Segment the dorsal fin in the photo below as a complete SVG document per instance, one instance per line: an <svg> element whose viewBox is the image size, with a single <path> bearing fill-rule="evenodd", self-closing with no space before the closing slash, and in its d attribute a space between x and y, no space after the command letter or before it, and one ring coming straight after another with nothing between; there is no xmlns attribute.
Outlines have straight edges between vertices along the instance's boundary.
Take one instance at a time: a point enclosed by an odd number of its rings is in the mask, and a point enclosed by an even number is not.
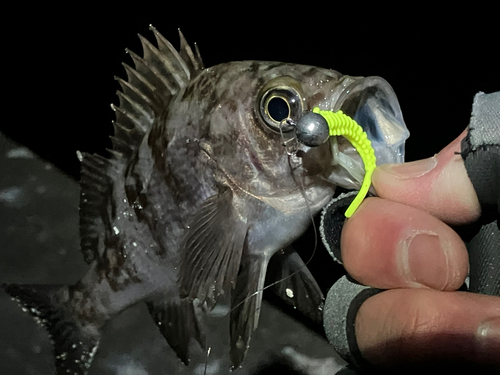
<svg viewBox="0 0 500 375"><path fill-rule="evenodd" d="M107 201L109 198L112 187L112 182L118 172L118 169L115 162L96 154L92 155L84 153L79 153L78 155L81 162L81 173L80 184L81 188L80 199L80 232L81 250L85 260L88 264L93 260L100 257L99 252L104 249L103 243L105 230L102 218L104 212L107 208Z"/></svg>
<svg viewBox="0 0 500 375"><path fill-rule="evenodd" d="M179 30L180 44L180 48L179 50L181 58L187 63L189 69L192 76L197 72L204 69L204 67L199 51L197 44L195 43L196 56L194 55L192 50L187 42L180 29Z"/></svg>
<svg viewBox="0 0 500 375"><path fill-rule="evenodd" d="M152 125L154 121L165 109L173 96L186 86L188 82L204 68L197 47L195 56L179 30L181 40L179 52L150 24L150 30L154 33L158 47L156 47L145 38L139 35L143 50L143 58L126 49L134 63L134 69L127 64L123 64L127 75L127 81L115 76L122 90L117 93L119 100L119 106L112 105L112 109L115 111L116 121L113 122L115 134L112 138L113 150L123 157L127 158L131 155L145 133Z"/></svg>

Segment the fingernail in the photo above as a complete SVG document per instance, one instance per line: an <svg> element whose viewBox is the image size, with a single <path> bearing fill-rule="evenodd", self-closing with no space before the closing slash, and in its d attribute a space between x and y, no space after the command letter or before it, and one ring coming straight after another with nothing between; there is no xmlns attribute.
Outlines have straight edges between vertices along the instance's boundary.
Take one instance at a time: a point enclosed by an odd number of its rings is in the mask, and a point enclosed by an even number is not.
<svg viewBox="0 0 500 375"><path fill-rule="evenodd" d="M435 156L429 158L407 163L399 164L389 164L381 165L380 169L387 173L395 176L402 179L413 178L419 177L424 175L436 167L438 161Z"/></svg>
<svg viewBox="0 0 500 375"><path fill-rule="evenodd" d="M481 349L486 351L491 348L500 348L500 317L494 317L496 318L491 318L481 323L478 328L477 333L477 338Z"/></svg>
<svg viewBox="0 0 500 375"><path fill-rule="evenodd" d="M442 246L439 236L435 233L431 231L415 231L405 238L400 244L401 268L401 272L404 278L413 286L426 286L435 289L441 290L446 287L448 280L448 262L447 255Z"/></svg>

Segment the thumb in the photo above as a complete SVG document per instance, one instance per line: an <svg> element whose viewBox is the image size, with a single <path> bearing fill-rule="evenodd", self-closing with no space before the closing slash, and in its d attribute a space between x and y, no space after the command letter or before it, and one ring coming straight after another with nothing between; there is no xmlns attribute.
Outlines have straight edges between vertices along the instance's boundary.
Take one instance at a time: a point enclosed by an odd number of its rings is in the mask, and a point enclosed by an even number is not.
<svg viewBox="0 0 500 375"><path fill-rule="evenodd" d="M461 149L461 141L467 133L466 129L463 133L436 155L430 158L402 164L388 164L380 166L374 171L372 179L377 194L381 197L421 209L450 224L461 224L473 221L480 216L480 205L472 184L468 176L460 153Z"/></svg>

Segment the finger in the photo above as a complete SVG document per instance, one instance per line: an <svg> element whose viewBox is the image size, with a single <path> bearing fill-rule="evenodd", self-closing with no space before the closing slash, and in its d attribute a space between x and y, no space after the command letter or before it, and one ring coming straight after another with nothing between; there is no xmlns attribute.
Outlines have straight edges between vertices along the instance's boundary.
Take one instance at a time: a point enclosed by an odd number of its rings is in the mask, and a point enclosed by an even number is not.
<svg viewBox="0 0 500 375"><path fill-rule="evenodd" d="M374 364L406 363L410 365L424 358L428 361L462 360L485 364L495 364L500 367L500 298L464 292L453 293L419 289L395 289L378 294L367 299L361 306L356 316L355 329L358 346L363 357Z"/></svg>
<svg viewBox="0 0 500 375"><path fill-rule="evenodd" d="M406 204L429 212L433 215L450 224L461 224L473 221L480 216L480 205L476 194L468 176L461 156L455 153L461 150L461 140L467 135L465 130L461 135L435 156L427 159L401 164L390 164L382 165L374 171L372 179L377 194L381 197Z"/></svg>
<svg viewBox="0 0 500 375"><path fill-rule="evenodd" d="M379 198L367 198L354 215L345 223L341 237L341 250L343 264L350 275L363 284L382 289L416 287L426 287L441 290L456 290L463 284L468 271L468 255L465 245L457 234L443 222L428 213L409 206Z"/></svg>

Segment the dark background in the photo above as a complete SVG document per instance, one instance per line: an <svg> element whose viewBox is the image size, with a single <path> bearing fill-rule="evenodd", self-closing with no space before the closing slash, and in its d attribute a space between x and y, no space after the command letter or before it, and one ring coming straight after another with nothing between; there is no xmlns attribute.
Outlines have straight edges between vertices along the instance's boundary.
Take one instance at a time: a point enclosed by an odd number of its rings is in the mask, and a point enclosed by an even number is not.
<svg viewBox="0 0 500 375"><path fill-rule="evenodd" d="M177 28L181 28L189 43L197 42L206 66L234 60L269 60L291 62L331 68L349 75L380 75L391 84L398 96L411 136L407 143L407 161L431 156L457 136L468 124L474 94L479 91L492 92L500 89L500 75L498 71L498 32L488 20L489 9L465 8L465 17L457 17L457 8L445 9L438 15L434 9L406 5L402 8L381 9L378 5L372 9L357 4L350 6L340 3L301 3L300 9L281 2L281 8L262 7L242 1L229 8L206 3L202 6L186 2L170 6L137 2L134 8L108 3L97 6L27 6L4 13L3 62L3 113L0 130L9 137L27 146L72 176L78 178L79 168L75 150L105 154L112 131L111 120L115 117L108 104L118 102L115 92L119 87L113 76L127 77L120 62L133 63L124 51L127 47L138 53L142 52L137 32L154 41L147 25L152 24L178 48Z"/></svg>

